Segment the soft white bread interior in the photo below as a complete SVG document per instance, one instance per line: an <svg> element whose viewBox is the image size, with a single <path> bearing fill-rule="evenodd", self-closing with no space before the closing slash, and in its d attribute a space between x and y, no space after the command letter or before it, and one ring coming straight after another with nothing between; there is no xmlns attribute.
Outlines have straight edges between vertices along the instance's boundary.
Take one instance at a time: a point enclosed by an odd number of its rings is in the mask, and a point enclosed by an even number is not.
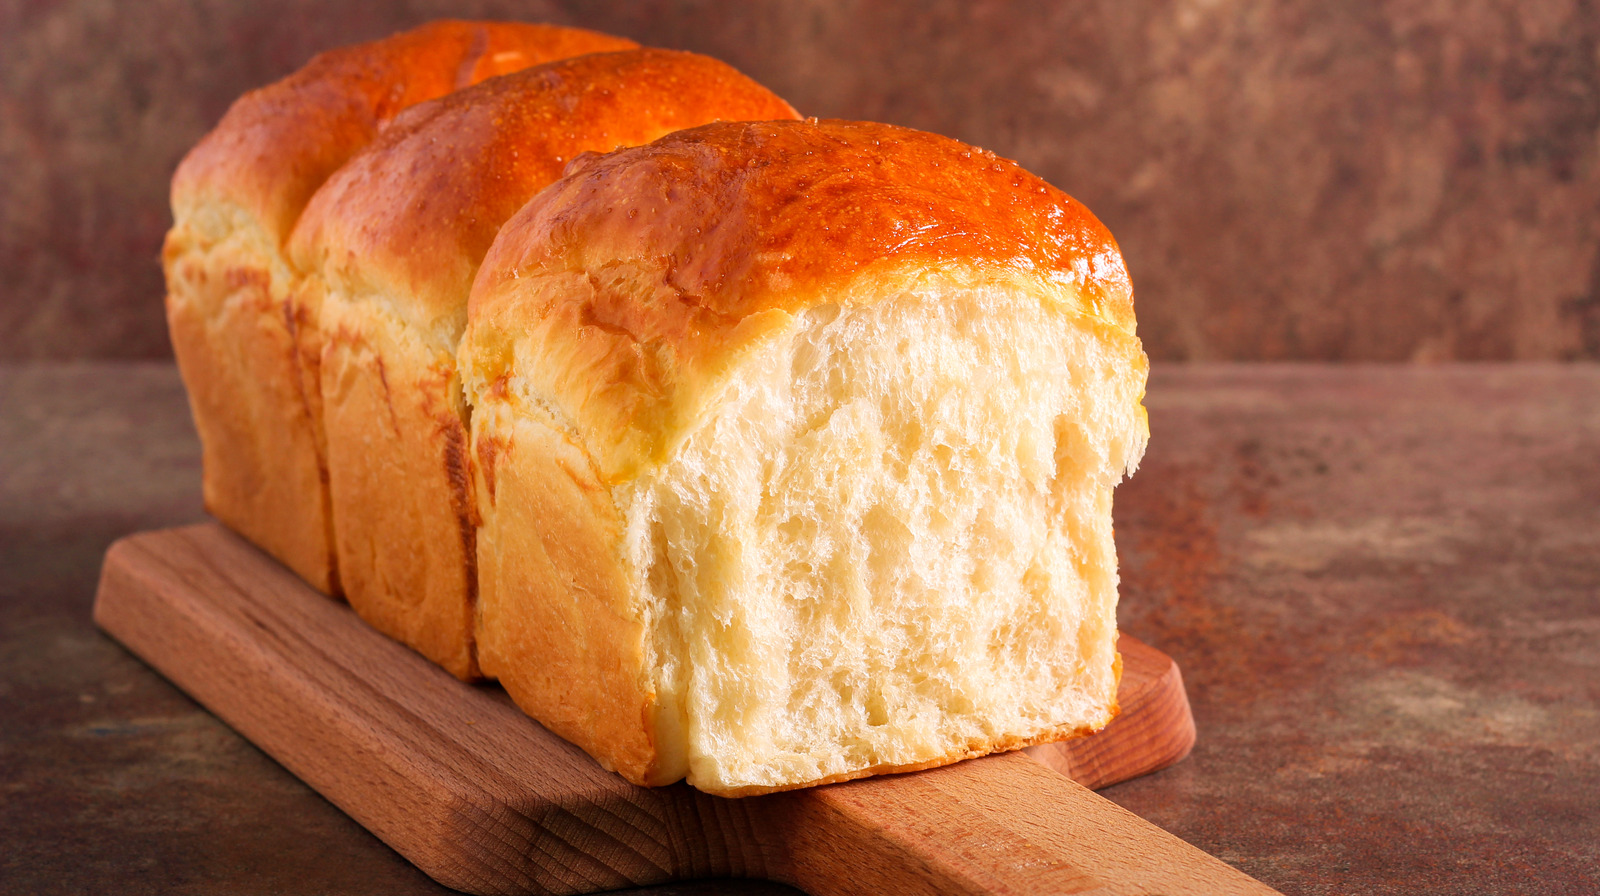
<svg viewBox="0 0 1600 896"><path fill-rule="evenodd" d="M1084 207L1010 162L945 138L885 125L814 121L708 125L580 163L503 227L476 280L459 362L471 419L479 512L479 661L528 712L636 783L688 782L715 794L744 795L932 765L1097 730L1116 712L1116 562L1111 530L1112 487L1139 462L1148 433L1141 401L1148 366L1134 330L1131 288L1114 240Z"/></svg>
<svg viewBox="0 0 1600 896"><path fill-rule="evenodd" d="M465 679L478 676L472 645L476 516L466 452L467 415L453 357L466 322L472 278L501 225L580 153L649 142L676 129L717 121L797 117L785 101L722 62L688 52L639 49L577 56L498 77L409 109L327 181L308 204L290 240L290 259L306 277L305 293L317 293L324 339L320 380L337 559L346 598L363 619Z"/></svg>
<svg viewBox="0 0 1600 896"><path fill-rule="evenodd" d="M174 225L163 248L169 330L202 445L204 501L210 513L282 561L309 583L328 594L340 591L333 544L318 369L322 342L316 295L300 290L300 274L286 258L285 242L306 203L327 177L407 107L500 74L572 55L632 47L634 42L582 30L530 24L439 21L386 39L325 52L288 78L239 98L218 126L185 157L172 182Z"/></svg>

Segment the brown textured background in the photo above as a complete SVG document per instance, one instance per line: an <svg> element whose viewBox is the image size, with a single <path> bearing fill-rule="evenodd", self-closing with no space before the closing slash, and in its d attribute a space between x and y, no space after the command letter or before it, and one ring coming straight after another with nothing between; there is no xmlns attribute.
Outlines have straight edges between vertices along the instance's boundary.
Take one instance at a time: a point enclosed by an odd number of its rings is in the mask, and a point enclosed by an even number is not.
<svg viewBox="0 0 1600 896"><path fill-rule="evenodd" d="M580 25L719 56L777 90L806 114L882 120L945 133L1013 157L1088 203L1119 237L1135 279L1141 335L1155 360L1256 359L1387 360L1600 358L1600 4L1589 0L1392 0L1347 4L1308 0L1104 0L1068 3L800 0L746 3L684 2L229 2L225 0L0 0L0 359L166 357L157 251L168 220L166 184L179 158L241 92L287 74L321 48L377 37L437 16L500 17Z"/></svg>

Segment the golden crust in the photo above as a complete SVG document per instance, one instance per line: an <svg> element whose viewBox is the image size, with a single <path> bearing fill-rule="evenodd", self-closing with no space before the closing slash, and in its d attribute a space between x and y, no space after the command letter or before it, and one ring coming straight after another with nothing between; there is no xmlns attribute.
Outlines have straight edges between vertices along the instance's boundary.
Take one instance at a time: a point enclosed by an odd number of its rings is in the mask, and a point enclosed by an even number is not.
<svg viewBox="0 0 1600 896"><path fill-rule="evenodd" d="M382 127L407 108L506 73L576 55L637 47L632 41L584 30L534 24L443 20L377 41L326 51L286 78L240 97L219 124L184 158L173 181L173 201L179 210L193 203L221 201L243 206L279 244L286 240L302 209L327 178L351 156L372 141Z"/></svg>
<svg viewBox="0 0 1600 896"><path fill-rule="evenodd" d="M215 516L273 554L315 587L332 594L340 592L332 539L318 368L322 345L317 295L303 293L281 247L305 203L325 178L405 107L498 74L572 54L632 47L633 42L579 30L534 25L438 22L381 41L330 51L280 82L245 95L186 157L173 180L174 225L163 252L168 284L167 313L175 350L203 444L206 505Z"/></svg>
<svg viewBox="0 0 1600 896"><path fill-rule="evenodd" d="M869 303L904 292L929 275L976 285L1018 279L1068 310L1131 335L1134 328L1131 285L1111 234L1083 205L1009 161L950 139L887 124L809 120L802 122L721 123L679 132L650 145L585 159L506 223L478 274L464 351L478 365L466 375L483 384L525 369L548 372L529 385L581 434L607 478L620 480L666 455L740 353L786 322L793 311L821 301Z"/></svg>
<svg viewBox="0 0 1600 896"><path fill-rule="evenodd" d="M510 74L408 110L329 179L307 207L290 240L291 259L324 296L321 318L328 339L321 362L331 497L338 561L347 598L364 619L466 679L479 674L472 657L476 512L465 467L466 419L452 357L463 327L472 277L501 224L582 152L643 143L680 128L721 119L795 117L787 103L722 62L689 53L647 49L581 56Z"/></svg>
<svg viewBox="0 0 1600 896"><path fill-rule="evenodd" d="M558 179L569 162L582 153L644 144L673 131L714 121L796 118L795 110L776 95L719 60L687 52L644 49L582 56L524 70L410 109L325 184L308 206L294 233L290 255L303 270L320 270L337 291L347 294L378 293L396 298L396 311L416 327L449 332L447 351L453 352L466 316L466 297L477 269L502 225L539 190Z"/></svg>

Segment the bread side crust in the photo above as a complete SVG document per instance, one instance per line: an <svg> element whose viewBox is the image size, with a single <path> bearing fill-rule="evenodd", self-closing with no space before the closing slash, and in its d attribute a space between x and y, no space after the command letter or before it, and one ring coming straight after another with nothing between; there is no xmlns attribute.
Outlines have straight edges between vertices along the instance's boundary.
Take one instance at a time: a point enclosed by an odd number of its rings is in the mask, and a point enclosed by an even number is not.
<svg viewBox="0 0 1600 896"><path fill-rule="evenodd" d="M325 307L328 338L322 365L329 453L330 487L341 576L348 601L363 619L466 681L480 677L472 644L477 514L467 463L467 437L452 360L422 344L377 301L350 303L331 302Z"/></svg>
<svg viewBox="0 0 1600 896"><path fill-rule="evenodd" d="M294 318L287 301L286 268L269 240L251 225L253 219L243 217L223 240L209 239L183 221L168 235L164 252L168 283L166 309L170 335L201 443L205 507L212 515L277 558L313 587L327 594L340 593L334 561L323 457L314 420L315 411L296 362L300 347L296 331L307 322Z"/></svg>
<svg viewBox="0 0 1600 896"><path fill-rule="evenodd" d="M671 749L662 752L656 721L656 696L645 661L645 622L622 554L622 519L584 451L534 408L524 407L511 391L501 388L474 409L471 426L477 494L483 524L478 537L479 596L476 643L483 672L498 679L522 710L633 783L654 786L682 778L683 768L671 766Z"/></svg>

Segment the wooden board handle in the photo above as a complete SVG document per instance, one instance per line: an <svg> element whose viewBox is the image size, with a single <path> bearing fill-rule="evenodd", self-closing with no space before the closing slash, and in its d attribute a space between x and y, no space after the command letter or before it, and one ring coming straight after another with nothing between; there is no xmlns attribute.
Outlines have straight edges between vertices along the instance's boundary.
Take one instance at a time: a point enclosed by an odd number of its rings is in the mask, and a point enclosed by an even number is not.
<svg viewBox="0 0 1600 896"><path fill-rule="evenodd" d="M862 780L798 793L772 802L789 851L785 879L815 896L852 896L856 894L1139 894L1272 894L1276 891L1021 754L1013 752L914 774Z"/></svg>

